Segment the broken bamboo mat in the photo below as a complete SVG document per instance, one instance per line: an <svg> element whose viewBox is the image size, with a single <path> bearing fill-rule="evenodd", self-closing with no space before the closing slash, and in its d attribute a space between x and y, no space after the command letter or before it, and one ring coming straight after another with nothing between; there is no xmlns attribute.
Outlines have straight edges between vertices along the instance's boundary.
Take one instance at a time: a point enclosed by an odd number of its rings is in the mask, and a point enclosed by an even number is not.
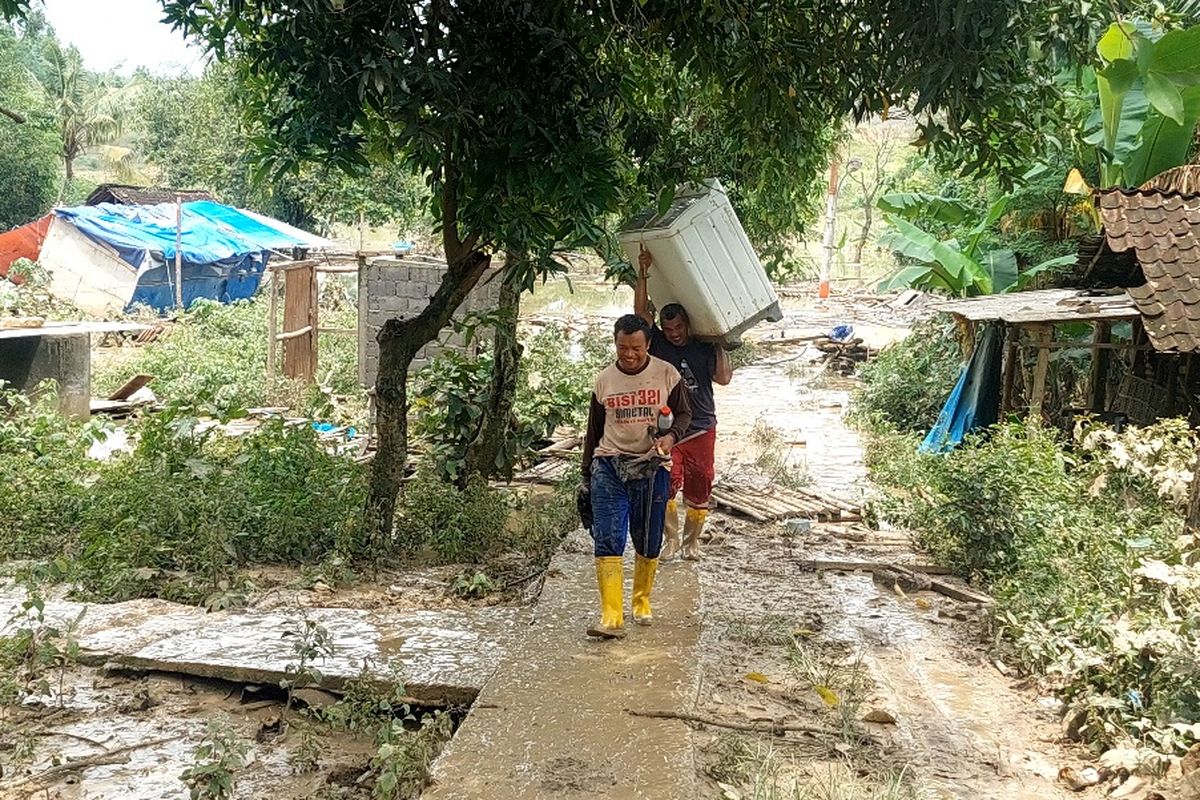
<svg viewBox="0 0 1200 800"><path fill-rule="evenodd" d="M569 460L560 458L548 458L513 476L513 481L520 483L534 483L552 485L558 484L571 470L573 462Z"/></svg>
<svg viewBox="0 0 1200 800"><path fill-rule="evenodd" d="M823 521L838 521L853 522L862 520L862 511L860 506L824 491L810 487L794 490L777 487L762 490L738 484L720 484L713 487L712 498L719 505L742 514L760 522L768 522L796 516Z"/></svg>
<svg viewBox="0 0 1200 800"><path fill-rule="evenodd" d="M556 485L568 474L575 459L580 455L583 442L582 436L573 428L558 427L551 435L551 444L536 451L535 455L540 459L537 463L513 476L512 482Z"/></svg>

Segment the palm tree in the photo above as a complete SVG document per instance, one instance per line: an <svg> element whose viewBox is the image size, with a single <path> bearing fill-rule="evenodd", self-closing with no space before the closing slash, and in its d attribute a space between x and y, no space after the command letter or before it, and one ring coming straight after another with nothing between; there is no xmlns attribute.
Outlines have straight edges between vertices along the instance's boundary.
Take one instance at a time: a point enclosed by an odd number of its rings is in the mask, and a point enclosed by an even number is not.
<svg viewBox="0 0 1200 800"><path fill-rule="evenodd" d="M79 52L75 47L64 48L55 41L49 41L45 48L46 68L43 84L57 114L62 144L61 154L65 170L64 193L74 176L73 161L90 147L113 144L120 138L125 117L139 86L135 83L120 85L103 76L91 74L84 69Z"/></svg>

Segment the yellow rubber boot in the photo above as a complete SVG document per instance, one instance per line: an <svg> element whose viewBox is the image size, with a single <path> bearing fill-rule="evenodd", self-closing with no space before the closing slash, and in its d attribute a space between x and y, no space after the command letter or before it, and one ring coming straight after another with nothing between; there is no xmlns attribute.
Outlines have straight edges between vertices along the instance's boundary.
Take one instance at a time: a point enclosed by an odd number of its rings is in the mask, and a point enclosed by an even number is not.
<svg viewBox="0 0 1200 800"><path fill-rule="evenodd" d="M623 609L623 559L620 555L611 557L596 557L595 562L597 579L601 604L601 614L600 621L589 626L586 633L590 636L609 639L617 639L625 637Z"/></svg>
<svg viewBox="0 0 1200 800"><path fill-rule="evenodd" d="M633 578L632 604L632 615L635 623L641 625L652 625L653 617L650 604L650 596L653 586L659 559L648 559L638 555L635 560L635 566Z"/></svg>
<svg viewBox="0 0 1200 800"><path fill-rule="evenodd" d="M681 547L679 514L676 500L672 498L666 502L664 529L664 540L660 558L664 560L672 559L679 554Z"/></svg>
<svg viewBox="0 0 1200 800"><path fill-rule="evenodd" d="M700 552L699 539L709 513L707 509L687 508L686 517L682 540L683 558L687 560L700 560Z"/></svg>

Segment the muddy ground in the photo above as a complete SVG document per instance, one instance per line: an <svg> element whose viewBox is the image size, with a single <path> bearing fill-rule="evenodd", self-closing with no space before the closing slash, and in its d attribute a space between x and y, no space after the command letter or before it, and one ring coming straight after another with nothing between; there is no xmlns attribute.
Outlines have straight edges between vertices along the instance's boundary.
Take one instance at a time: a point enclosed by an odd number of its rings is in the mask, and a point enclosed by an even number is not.
<svg viewBox="0 0 1200 800"><path fill-rule="evenodd" d="M804 534L719 513L712 518L701 568L701 676L692 711L735 726L781 725L813 729L763 734L697 724L693 736L704 797L765 800L792 798L1053 798L1071 795L1055 781L1060 767L1084 765L1087 755L1064 741L1055 703L999 668L990 653L984 610L931 592L907 593L879 586L869 573L807 569L804 561L820 560L916 561L905 532L872 531L855 524L819 524ZM0 798L185 798L179 775L196 761L195 750L211 721L221 722L249 747L248 766L238 771L238 798L370 797L366 775L377 746L368 733L309 726L305 712L285 709L279 689L156 673L135 674L70 663L55 671L46 697L3 712L13 734L0 744ZM764 348L760 364L741 369L731 387L719 393L721 470L726 479L805 480L854 500L869 494L859 442L845 421L854 382L821 373L801 346ZM250 605L263 610L298 608L477 608L445 592L456 571L449 567L348 586L294 575L264 574ZM852 321L877 346L901 335L912 314L883 306L836 303L821 308L804 301L789 303L788 319L762 333L790 337ZM133 750L86 770L58 771L56 765L126 747ZM504 602L527 608L539 585L535 579L509 593ZM333 700L318 693L309 698L317 708Z"/></svg>

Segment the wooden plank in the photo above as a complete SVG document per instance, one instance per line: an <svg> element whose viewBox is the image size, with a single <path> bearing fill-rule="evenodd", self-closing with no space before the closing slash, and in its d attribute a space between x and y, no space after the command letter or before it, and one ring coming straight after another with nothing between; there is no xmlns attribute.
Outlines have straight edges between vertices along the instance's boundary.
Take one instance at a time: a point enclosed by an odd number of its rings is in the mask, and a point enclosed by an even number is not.
<svg viewBox="0 0 1200 800"><path fill-rule="evenodd" d="M805 488L798 490L798 493L805 494L815 499L841 510L853 513L857 513L861 511L861 506L839 497L822 489L805 487Z"/></svg>
<svg viewBox="0 0 1200 800"><path fill-rule="evenodd" d="M268 391L270 391L276 372L276 352L278 347L277 336L278 325L277 314L277 296L279 285L278 277L272 274L269 281L268 335L267 372Z"/></svg>
<svg viewBox="0 0 1200 800"><path fill-rule="evenodd" d="M729 495L714 488L712 496L712 499L721 505L739 512L760 522L768 522L771 520L762 514L754 505L743 500L737 500L731 499Z"/></svg>
<svg viewBox="0 0 1200 800"><path fill-rule="evenodd" d="M916 563L880 562L865 560L802 560L800 564L801 569L813 571L873 571L883 569L897 570L897 569L929 575L940 576L953 575L953 570L939 565Z"/></svg>
<svg viewBox="0 0 1200 800"><path fill-rule="evenodd" d="M1002 389L1001 405L999 410L1001 417L1006 413L1012 410L1014 401L1015 378L1019 368L1020 351L1017 344L1018 332L1011 326L1005 325L1005 354L1003 362Z"/></svg>
<svg viewBox="0 0 1200 800"><path fill-rule="evenodd" d="M1032 326L1035 340L1038 346L1037 359L1033 377L1030 400L1029 416L1040 421L1042 416L1049 362L1049 348L1045 346L1049 344L1053 335L1052 326L1045 325Z"/></svg>
<svg viewBox="0 0 1200 800"><path fill-rule="evenodd" d="M137 406L136 404L125 400L93 399L90 401L89 410L93 414L127 415L133 411Z"/></svg>
<svg viewBox="0 0 1200 800"><path fill-rule="evenodd" d="M943 595L963 602L976 603L983 605L990 605L993 601L991 597L983 593L935 578L931 582L931 589Z"/></svg>
<svg viewBox="0 0 1200 800"><path fill-rule="evenodd" d="M291 265L284 272L284 296L283 331L279 337L287 337L300 331L304 333L284 340L283 371L286 377L311 382L316 372L317 340L317 290L315 269L316 261Z"/></svg>
<svg viewBox="0 0 1200 800"><path fill-rule="evenodd" d="M274 273L284 273L297 270L311 270L317 268L319 264L318 260L309 259L269 265L267 270Z"/></svg>
<svg viewBox="0 0 1200 800"><path fill-rule="evenodd" d="M147 374L136 374L128 380L118 389L108 396L107 400L118 401L128 400L129 397L147 385L155 376Z"/></svg>

